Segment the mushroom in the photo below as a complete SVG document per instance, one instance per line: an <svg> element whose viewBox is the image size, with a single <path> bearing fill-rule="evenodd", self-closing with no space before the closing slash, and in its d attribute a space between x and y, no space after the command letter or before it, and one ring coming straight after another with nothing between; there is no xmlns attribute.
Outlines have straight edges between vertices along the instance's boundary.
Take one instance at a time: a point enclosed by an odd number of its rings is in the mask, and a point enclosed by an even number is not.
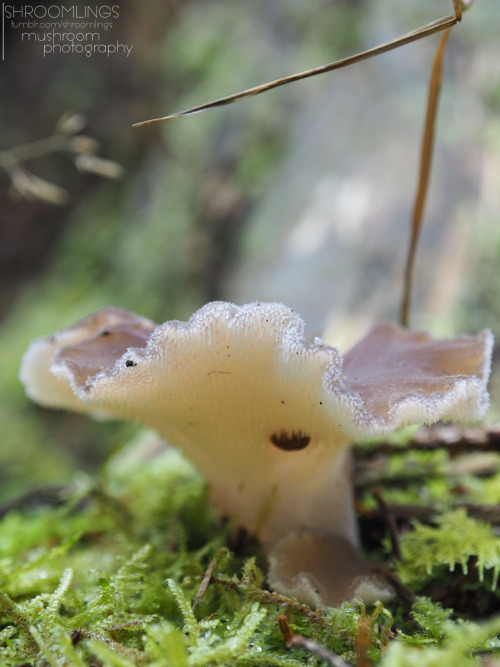
<svg viewBox="0 0 500 667"><path fill-rule="evenodd" d="M257 538L270 563L269 580L272 587L315 605L335 605L347 597L363 596L366 601L389 594L390 587L361 556L354 510L348 444L354 440L386 434L408 424L446 420L471 421L482 417L488 406L487 384L493 335L489 332L440 341L423 332L411 332L393 324L379 324L342 358L338 350L317 339L312 343L303 339L304 321L291 309L278 303L253 303L239 307L230 303L212 302L198 310L187 323L173 320L158 326L131 313L108 307L68 329L32 343L24 357L20 375L29 396L43 405L73 409L97 415L136 420L152 428L185 453L205 476L214 513Z"/></svg>
<svg viewBox="0 0 500 667"><path fill-rule="evenodd" d="M63 356L75 374L75 381L82 381L109 367L110 359L119 357L130 347L143 347L156 326L153 321L114 307L109 307L83 319L71 327L59 332L48 338L38 340L31 344L23 358L20 377L25 387L27 395L34 401L45 407L65 409L91 414L93 416L106 416L106 413L88 406L80 400L68 383L60 381L51 371L54 358L63 349Z"/></svg>

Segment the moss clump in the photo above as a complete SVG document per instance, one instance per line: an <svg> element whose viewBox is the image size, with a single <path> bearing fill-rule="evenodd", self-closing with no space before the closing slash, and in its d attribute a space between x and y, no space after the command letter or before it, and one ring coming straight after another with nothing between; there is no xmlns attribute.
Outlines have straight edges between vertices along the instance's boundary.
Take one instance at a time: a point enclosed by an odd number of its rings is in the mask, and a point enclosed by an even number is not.
<svg viewBox="0 0 500 667"><path fill-rule="evenodd" d="M287 649L278 627L278 615L286 613L293 632L305 636L332 653L355 664L395 667L412 664L433 665L480 664L476 652L495 652L499 647L500 621L491 620L480 626L454 617L453 612L426 598L418 598L410 614L403 612L397 599L389 608L379 604L367 609L361 604L344 604L340 609L316 610L267 590L254 558L234 557L227 548L227 528L216 525L207 506L205 485L195 471L175 450L165 448L148 434L109 459L96 480L79 475L59 506L43 506L32 512L12 510L0 522L0 666L13 667L21 664L126 667L134 665L185 667L211 665L272 665L287 667L321 664L322 658L301 648ZM442 569L456 564L465 567L475 557L478 572L499 570L498 540L487 526L457 511L444 514L433 528L418 526L402 540L404 559L398 572L417 592L442 576ZM476 577L477 591L496 582L496 575L487 582Z"/></svg>
<svg viewBox="0 0 500 667"><path fill-rule="evenodd" d="M416 525L414 530L402 540L403 564L400 569L400 574L406 582L421 582L432 574L433 569L445 567L453 572L458 565L466 576L472 558L479 582L484 582L485 570L492 570L491 588L496 589L500 570L500 538L496 536L488 523L469 518L463 508L445 513L436 518L436 526Z"/></svg>

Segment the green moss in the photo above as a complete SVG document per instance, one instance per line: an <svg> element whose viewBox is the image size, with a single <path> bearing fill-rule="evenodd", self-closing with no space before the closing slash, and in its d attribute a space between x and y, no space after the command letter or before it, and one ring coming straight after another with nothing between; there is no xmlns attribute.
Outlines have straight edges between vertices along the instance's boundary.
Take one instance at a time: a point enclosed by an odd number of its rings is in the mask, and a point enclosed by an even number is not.
<svg viewBox="0 0 500 667"><path fill-rule="evenodd" d="M229 553L225 528L216 525L208 508L204 482L176 450L164 448L153 435L145 434L108 459L97 478L77 475L63 505L41 507L37 512L10 511L0 523L0 666L11 667L27 662L36 665L71 665L81 667L99 663L106 667L138 665L179 667L213 665L272 665L287 667L321 664L321 659L300 649L287 650L277 626L278 615L286 613L293 632L309 638L328 650L355 664L360 654L382 666L479 664L478 651L496 652L500 622L491 621L478 625L461 620L428 598L419 598L410 615L403 614L397 601L389 607L379 604L367 609L361 604L345 604L339 609L317 611L265 589L264 578L253 557L246 560ZM477 571L476 587L494 586L500 563L500 541L487 524L470 519L460 510L444 514L433 528L419 525L402 539L403 561L397 571L417 592L443 576L443 570L455 567ZM193 605L208 565L212 562L212 578L193 611ZM365 649L360 644L361 627L368 640Z"/></svg>
<svg viewBox="0 0 500 667"><path fill-rule="evenodd" d="M481 625L460 621L456 622L449 620L449 613L426 600L417 602L414 616L422 632L420 636L412 638L404 637L403 641L391 643L381 663L381 667L457 667L485 664L482 657L499 649L500 619L498 618Z"/></svg>
<svg viewBox="0 0 500 667"><path fill-rule="evenodd" d="M432 573L434 568L446 567L452 572L458 565L467 575L470 559L474 558L474 565L480 582L484 581L485 570L492 570L492 588L496 588L500 569L500 538L495 535L491 526L487 523L470 518L462 508L444 513L436 518L437 526L426 526L418 523L412 532L407 534L402 540L403 562L398 572L405 582L421 582Z"/></svg>

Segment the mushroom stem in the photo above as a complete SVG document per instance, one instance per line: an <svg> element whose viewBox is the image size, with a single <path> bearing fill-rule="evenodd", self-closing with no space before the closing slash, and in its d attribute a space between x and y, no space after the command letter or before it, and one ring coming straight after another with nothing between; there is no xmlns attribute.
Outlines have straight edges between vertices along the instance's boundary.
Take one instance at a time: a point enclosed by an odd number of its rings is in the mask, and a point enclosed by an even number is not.
<svg viewBox="0 0 500 667"><path fill-rule="evenodd" d="M311 451L283 452L273 452L264 470L255 462L263 459L265 452L252 458L242 456L235 461L228 461L222 472L218 457L210 459L199 455L200 450L187 441L182 448L208 481L209 496L213 510L219 518L230 519L235 530L242 526L259 541L265 552L269 552L271 548L291 531L309 529L339 535L355 547L359 544L357 525L354 508L351 475L351 458L346 439L344 447L339 448L339 442L311 445Z"/></svg>

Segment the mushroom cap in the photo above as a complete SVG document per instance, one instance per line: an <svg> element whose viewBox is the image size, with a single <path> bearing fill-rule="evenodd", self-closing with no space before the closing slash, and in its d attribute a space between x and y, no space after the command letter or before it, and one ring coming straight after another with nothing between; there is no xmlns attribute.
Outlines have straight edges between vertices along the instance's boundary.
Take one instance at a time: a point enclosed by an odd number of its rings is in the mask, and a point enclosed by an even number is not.
<svg viewBox="0 0 500 667"><path fill-rule="evenodd" d="M81 383L105 368L109 367L110 358L118 358L130 347L143 346L157 325L152 321L116 307L107 307L85 318L74 325L47 338L41 338L32 342L23 358L20 371L20 379L24 386L27 394L32 400L46 407L65 409L80 412L89 413L95 416L104 416L107 414L90 407L81 401L67 382L61 382L52 371L56 355L67 360L68 366L72 368Z"/></svg>
<svg viewBox="0 0 500 667"><path fill-rule="evenodd" d="M175 320L158 326L150 320L114 307L108 307L47 339L40 339L31 344L23 359L20 376L30 398L43 405L93 412L97 408L113 415L134 417L138 381L154 392L166 385L164 396L156 396L155 403L169 404L173 395L184 391L182 386L200 380L206 368L205 385L220 384L220 376L235 374L236 363L242 369L237 374L243 386L256 385L255 402L270 383L298 397L302 405L307 399L307 390L326 400L331 419L353 440L385 434L410 423L431 423L437 421L473 421L483 417L488 405L487 385L493 339L491 332L484 331L476 335L437 340L425 332L413 332L392 323L379 324L341 358L337 349L324 344L318 338L311 344L303 338L304 322L293 310L281 304L255 303L242 306L214 301L197 311L186 324Z"/></svg>
<svg viewBox="0 0 500 667"><path fill-rule="evenodd" d="M310 530L341 535L354 544L358 543L350 487L349 460L345 453L349 440L382 435L407 424L440 420L475 420L483 415L488 405L487 382L492 341L490 332L439 341L424 333L411 332L392 324L380 324L344 356L319 340L311 343L304 339L304 321L291 309L281 304L255 303L242 306L215 301L198 310L188 322L170 321L155 328L152 322L123 311L108 308L45 341L36 341L25 355L21 375L30 396L44 404L140 421L156 430L185 452L207 478L212 505L218 516L234 518L236 524L257 535L267 549L294 530Z"/></svg>
<svg viewBox="0 0 500 667"><path fill-rule="evenodd" d="M349 430L356 439L370 437L374 434L382 435L401 426L418 423L429 424L439 420L466 422L475 421L483 417L489 405L489 396L486 389L491 367L491 356L493 345L493 336L487 329L476 335L464 335L450 339L436 340L427 332L407 330L393 323L383 323L376 326L358 343L344 355L343 370L343 379L356 405L356 413L352 415L355 426Z"/></svg>

